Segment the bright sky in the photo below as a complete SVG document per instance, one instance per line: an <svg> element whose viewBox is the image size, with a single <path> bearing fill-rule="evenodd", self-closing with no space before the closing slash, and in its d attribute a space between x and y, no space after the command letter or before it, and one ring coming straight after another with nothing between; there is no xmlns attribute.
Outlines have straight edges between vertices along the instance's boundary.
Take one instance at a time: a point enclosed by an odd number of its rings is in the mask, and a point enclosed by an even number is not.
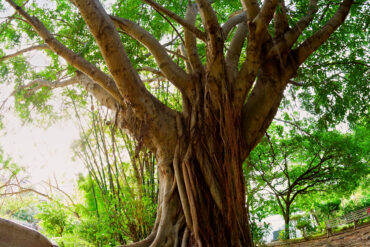
<svg viewBox="0 0 370 247"><path fill-rule="evenodd" d="M66 191L71 192L76 181L76 174L84 171L83 165L78 161L72 161L72 154L71 145L73 141L79 139L79 131L77 125L71 120L60 120L53 125L46 129L29 124L23 125L16 115L11 110L6 113L2 112L4 125L4 129L0 133L0 146L9 157L18 165L25 167L30 176L29 181L33 184L39 184L50 179L55 185L54 177L56 178L61 188ZM4 100L4 91L1 89L0 100ZM11 102L9 105L12 106Z"/></svg>
<svg viewBox="0 0 370 247"><path fill-rule="evenodd" d="M83 171L83 167L80 163L71 161L72 153L70 147L73 141L78 139L79 134L78 130L71 120L64 120L57 123L46 130L38 127L26 125L22 126L19 120L10 114L6 116L5 123L6 134L2 133L0 143L3 149L17 164L26 168L27 172L31 175L30 180L33 184L37 184L49 179L53 179L55 176L59 183L65 183L62 187L70 191L72 188L72 183L77 180L75 175L79 172Z"/></svg>
<svg viewBox="0 0 370 247"><path fill-rule="evenodd" d="M77 125L71 120L62 120L58 122L46 129L32 125L23 125L12 110L8 111L1 111L0 113L4 118L3 120L5 128L0 133L0 146L9 157L18 165L26 168L26 172L30 175L29 181L33 184L40 184L50 179L55 184L54 178L56 178L60 187L67 192L72 192L74 184L76 185L77 174L84 171L82 163L78 161L73 162L72 158L71 143L79 138L79 133ZM48 58L41 52L31 52L26 55L30 58L29 62L37 67L48 64ZM10 95L13 89L11 85L0 85L0 106L4 99ZM6 5L8 7L0 16L7 16L13 13L13 9ZM10 97L6 108L14 107L13 101ZM45 4L52 4L43 0L38 3ZM56 107L59 104L55 102ZM9 50L10 53L15 51Z"/></svg>

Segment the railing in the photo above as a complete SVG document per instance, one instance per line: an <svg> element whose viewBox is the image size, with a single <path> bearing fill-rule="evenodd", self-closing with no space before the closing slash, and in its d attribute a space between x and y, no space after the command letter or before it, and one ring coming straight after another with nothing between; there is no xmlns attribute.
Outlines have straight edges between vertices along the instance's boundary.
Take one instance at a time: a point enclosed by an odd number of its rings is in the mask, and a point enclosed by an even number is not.
<svg viewBox="0 0 370 247"><path fill-rule="evenodd" d="M337 226L345 224L349 224L353 222L355 223L355 227L358 220L363 219L370 216L370 207L366 207L355 211L353 211L343 216L332 219L329 220L325 222L327 229L331 229Z"/></svg>

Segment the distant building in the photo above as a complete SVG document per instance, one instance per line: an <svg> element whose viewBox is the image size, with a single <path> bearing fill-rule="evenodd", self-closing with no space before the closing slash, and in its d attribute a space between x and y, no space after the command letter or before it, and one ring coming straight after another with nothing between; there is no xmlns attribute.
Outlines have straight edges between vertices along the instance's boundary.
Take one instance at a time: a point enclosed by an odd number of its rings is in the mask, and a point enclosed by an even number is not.
<svg viewBox="0 0 370 247"><path fill-rule="evenodd" d="M279 237L281 230L275 230L277 231L273 231L273 237L272 241L278 241L279 239Z"/></svg>

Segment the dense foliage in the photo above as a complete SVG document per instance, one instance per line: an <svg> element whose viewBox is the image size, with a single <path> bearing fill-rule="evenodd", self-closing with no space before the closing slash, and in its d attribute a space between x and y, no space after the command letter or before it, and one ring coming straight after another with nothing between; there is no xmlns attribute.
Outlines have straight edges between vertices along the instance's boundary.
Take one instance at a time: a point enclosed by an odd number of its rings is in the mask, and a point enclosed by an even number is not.
<svg viewBox="0 0 370 247"><path fill-rule="evenodd" d="M322 0L276 1L169 1L90 1L66 0L48 1L0 0L0 85L12 90L11 96L0 101L0 115L11 105L14 97L14 109L24 122L48 125L60 118L75 114L81 128L81 139L74 144L75 157L86 166L87 173L79 177L78 189L81 196L75 204L69 195L66 200L44 194L25 184L9 185L19 172L18 166L10 166L10 160L2 160L0 193L11 197L32 193L48 200L37 205L30 203L32 210L19 209L5 210L2 214L40 224L44 232L63 246L77 241L80 245L112 246L134 242L146 238L156 246L191 245L250 245L250 228L256 242L261 240L270 227L263 220L273 213L283 214L286 226L281 238L294 237L294 228L300 229L304 236L325 228L323 220L332 217L334 208L338 215L368 205L370 144L369 137L369 17L370 8L365 0L326 1ZM279 119L267 129L279 109ZM245 214L245 197L249 214ZM54 108L62 104L62 111ZM86 109L82 114L78 107ZM16 189L8 193L12 185Z"/></svg>

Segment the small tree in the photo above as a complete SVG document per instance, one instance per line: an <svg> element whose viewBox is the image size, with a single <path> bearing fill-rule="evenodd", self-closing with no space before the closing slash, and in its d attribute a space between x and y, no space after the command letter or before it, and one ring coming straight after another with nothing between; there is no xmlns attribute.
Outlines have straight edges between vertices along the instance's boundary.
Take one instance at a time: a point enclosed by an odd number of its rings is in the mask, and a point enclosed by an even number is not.
<svg viewBox="0 0 370 247"><path fill-rule="evenodd" d="M39 205L40 212L37 214L37 218L41 220L40 224L44 230L48 235L54 236L63 237L63 234L73 231L73 216L71 212L61 203L59 201L55 200L56 201L44 202Z"/></svg>
<svg viewBox="0 0 370 247"><path fill-rule="evenodd" d="M369 168L361 153L361 148L356 141L353 135L344 134L334 131L317 131L311 135L307 132L302 135L297 129L293 128L288 132L283 130L282 126L277 125L270 128L269 132L258 147L254 150L249 158L249 162L253 165L254 169L252 176L257 183L261 181L266 184L268 190L276 201L285 222L285 235L288 240L290 236L290 218L292 211L292 207L295 201L299 196L317 192L334 191L338 192L341 191L350 194L354 189L369 172Z"/></svg>

